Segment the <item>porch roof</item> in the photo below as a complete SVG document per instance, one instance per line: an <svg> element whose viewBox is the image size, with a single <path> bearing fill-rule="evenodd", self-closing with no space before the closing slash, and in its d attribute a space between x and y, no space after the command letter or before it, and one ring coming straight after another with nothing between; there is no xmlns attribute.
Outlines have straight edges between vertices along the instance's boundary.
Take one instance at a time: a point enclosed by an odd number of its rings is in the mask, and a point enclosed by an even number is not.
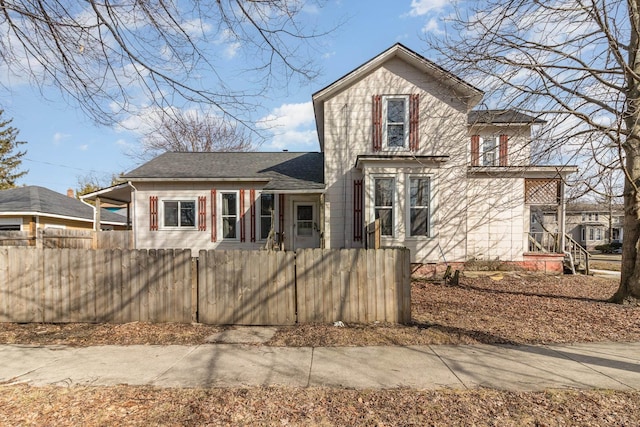
<svg viewBox="0 0 640 427"><path fill-rule="evenodd" d="M324 178L324 162L323 153L311 152L169 152L163 154L122 176L123 179L133 182L152 181L233 181L245 182L250 181L265 182L263 189L267 191L306 192L320 192L325 189Z"/></svg>

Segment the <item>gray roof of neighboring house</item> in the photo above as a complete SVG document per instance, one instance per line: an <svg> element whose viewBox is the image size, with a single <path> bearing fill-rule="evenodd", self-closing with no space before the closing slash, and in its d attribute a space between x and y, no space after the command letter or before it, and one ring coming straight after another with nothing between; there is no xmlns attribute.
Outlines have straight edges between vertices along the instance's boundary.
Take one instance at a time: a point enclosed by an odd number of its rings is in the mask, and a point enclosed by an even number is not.
<svg viewBox="0 0 640 427"><path fill-rule="evenodd" d="M484 110L473 110L468 113L468 124L508 124L512 123L519 124L538 124L547 123L543 120L514 110L491 110L488 109Z"/></svg>
<svg viewBox="0 0 640 427"><path fill-rule="evenodd" d="M46 215L52 215L79 219L93 221L94 217L94 209L90 206L74 198L58 193L46 188L38 186L25 186L0 191L0 213L36 213ZM126 224L126 217L109 211L105 209L101 209L101 221L107 223Z"/></svg>
<svg viewBox="0 0 640 427"><path fill-rule="evenodd" d="M268 181L264 188L266 190L324 190L324 162L322 153L312 152L168 152L157 157L128 173L122 177L132 181L157 180L204 180L211 181L226 179Z"/></svg>

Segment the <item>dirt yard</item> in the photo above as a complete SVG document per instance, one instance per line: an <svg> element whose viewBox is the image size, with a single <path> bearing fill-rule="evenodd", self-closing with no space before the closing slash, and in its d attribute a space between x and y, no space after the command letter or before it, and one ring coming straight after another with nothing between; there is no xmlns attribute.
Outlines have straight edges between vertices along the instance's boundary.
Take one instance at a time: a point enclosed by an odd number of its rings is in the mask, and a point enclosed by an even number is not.
<svg viewBox="0 0 640 427"><path fill-rule="evenodd" d="M479 426L604 425L640 425L640 392L550 390L540 393L519 393L485 389L428 391L403 389L385 390L364 390L309 388L160 389L149 387L31 387L27 385L0 385L0 425L375 425L475 425ZM488 277L462 277L457 287L416 279L412 285L412 325L347 325L343 327L312 325L281 328L266 345L295 346L384 345L483 343L541 343L595 341L640 341L640 307L619 306L605 301L616 290L617 282L608 279L580 276L557 277L505 272ZM92 325L0 324L0 343L88 345L121 344L201 344L210 335L224 328L203 325L158 325L130 323L122 325Z"/></svg>

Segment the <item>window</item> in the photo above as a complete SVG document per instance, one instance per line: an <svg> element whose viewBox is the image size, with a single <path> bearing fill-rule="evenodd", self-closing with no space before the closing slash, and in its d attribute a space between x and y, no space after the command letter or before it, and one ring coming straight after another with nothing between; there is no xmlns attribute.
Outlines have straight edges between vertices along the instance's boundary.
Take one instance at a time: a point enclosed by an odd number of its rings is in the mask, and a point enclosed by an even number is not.
<svg viewBox="0 0 640 427"><path fill-rule="evenodd" d="M418 178L411 177L409 181L409 199L410 203L409 222L409 230L410 236L429 236L430 228L429 214L430 208L430 179L426 177Z"/></svg>
<svg viewBox="0 0 640 427"><path fill-rule="evenodd" d="M239 201L237 192L221 192L221 210L222 232L222 239L237 239L238 211L239 211L238 204Z"/></svg>
<svg viewBox="0 0 640 427"><path fill-rule="evenodd" d="M260 231L260 239L264 240L268 238L270 232L273 226L273 213L275 209L275 198L274 194L261 194L260 199L260 213L259 217Z"/></svg>
<svg viewBox="0 0 640 427"><path fill-rule="evenodd" d="M408 96L396 96L394 97L384 97L384 108L383 112L384 116L384 140L389 148L405 148L408 136L409 127L408 124Z"/></svg>
<svg viewBox="0 0 640 427"><path fill-rule="evenodd" d="M498 145L497 142L497 138L493 136L486 136L482 138L482 166L496 166L498 158L497 153L497 149Z"/></svg>
<svg viewBox="0 0 640 427"><path fill-rule="evenodd" d="M164 222L164 227L195 227L195 201L164 201L163 206L164 212L163 216Z"/></svg>
<svg viewBox="0 0 640 427"><path fill-rule="evenodd" d="M0 231L21 231L22 219L20 218L0 218Z"/></svg>
<svg viewBox="0 0 640 427"><path fill-rule="evenodd" d="M599 213L595 212L590 212L588 213L582 213L582 221L598 221L599 219Z"/></svg>
<svg viewBox="0 0 640 427"><path fill-rule="evenodd" d="M386 236L393 236L393 224L394 217L393 210L394 188L394 178L376 178L374 181L374 209L375 219L380 219L381 235Z"/></svg>

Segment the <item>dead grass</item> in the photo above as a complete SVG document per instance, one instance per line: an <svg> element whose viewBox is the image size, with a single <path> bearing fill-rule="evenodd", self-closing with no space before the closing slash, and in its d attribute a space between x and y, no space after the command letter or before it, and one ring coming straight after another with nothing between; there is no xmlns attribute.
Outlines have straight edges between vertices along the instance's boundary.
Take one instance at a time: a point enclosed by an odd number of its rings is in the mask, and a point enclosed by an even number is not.
<svg viewBox="0 0 640 427"><path fill-rule="evenodd" d="M46 425L67 426L128 425L132 426L161 425L312 425L316 426L343 425L428 425L443 426L458 425L495 426L585 425L594 426L640 425L640 392L586 391L551 390L544 392L521 393L482 389L459 391L448 390L434 391L400 389L388 390L357 390L314 388L304 388L166 389L127 386L107 387L51 387L10 386L0 388L0 425Z"/></svg>
<svg viewBox="0 0 640 427"><path fill-rule="evenodd" d="M590 261L590 268L596 270L622 271L621 270L621 263L619 262L611 262L600 260L596 260L598 261Z"/></svg>

